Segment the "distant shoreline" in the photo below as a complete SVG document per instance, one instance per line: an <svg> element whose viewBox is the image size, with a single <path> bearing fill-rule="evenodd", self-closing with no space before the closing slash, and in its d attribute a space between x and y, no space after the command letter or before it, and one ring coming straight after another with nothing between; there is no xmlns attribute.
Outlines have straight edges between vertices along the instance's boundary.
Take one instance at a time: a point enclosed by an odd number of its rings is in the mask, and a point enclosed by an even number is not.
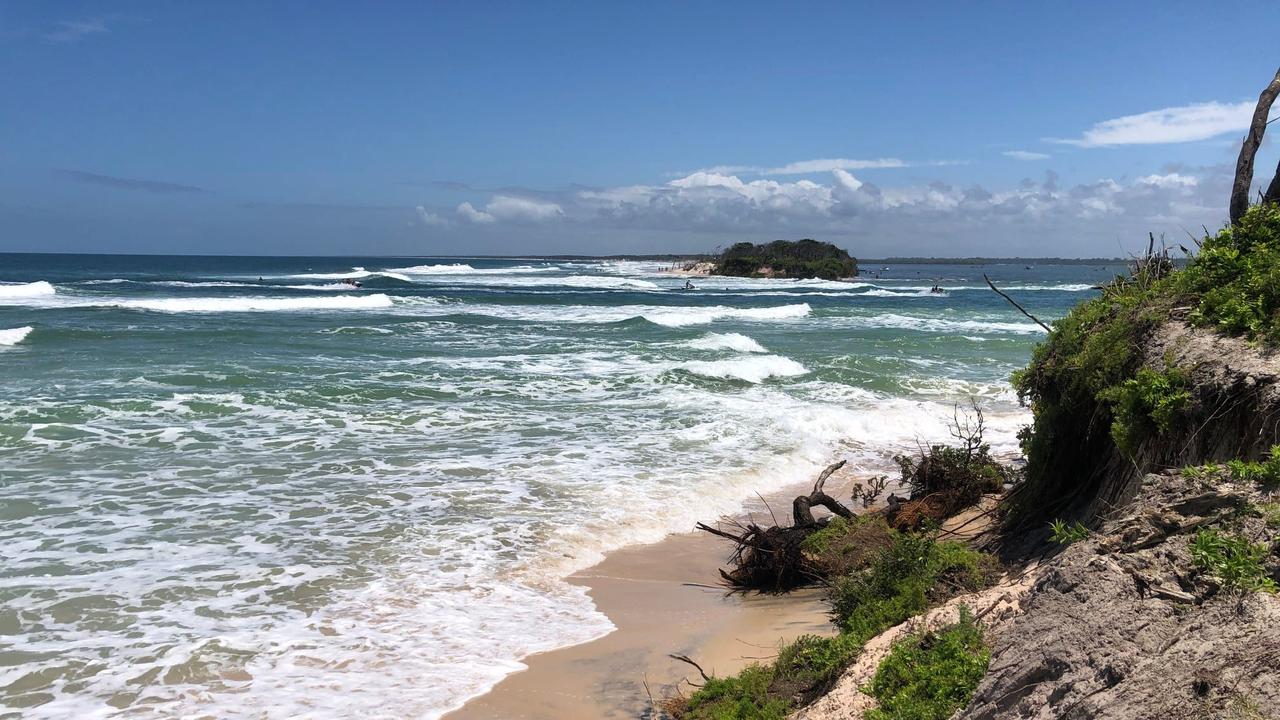
<svg viewBox="0 0 1280 720"><path fill-rule="evenodd" d="M310 259L323 260L346 259L415 259L474 260L628 261L687 261L710 260L715 254L697 253L593 255L313 255L244 255L188 254L94 253L60 252L18 252L2 251L0 256L65 256L161 258L165 257L212 258ZM1126 258L1061 258L1039 257L902 257L898 258L858 258L859 262L869 265L916 264L973 265L1028 264L1053 265L1084 265L1128 263Z"/></svg>

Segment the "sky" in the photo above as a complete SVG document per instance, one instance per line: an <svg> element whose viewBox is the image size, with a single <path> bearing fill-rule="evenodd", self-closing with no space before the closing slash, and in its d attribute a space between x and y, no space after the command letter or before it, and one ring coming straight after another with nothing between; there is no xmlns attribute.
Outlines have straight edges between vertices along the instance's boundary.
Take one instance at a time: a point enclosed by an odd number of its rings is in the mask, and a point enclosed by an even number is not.
<svg viewBox="0 0 1280 720"><path fill-rule="evenodd" d="M1258 94L1276 73L1280 4L1269 2L938 2L892 3L660 2L55 2L0 0L0 251L322 255L501 255L707 252L736 242L809 237L834 242L859 256L1118 256L1145 246L1148 231L1177 243L1223 224L1237 152ZM1280 154L1270 141L1258 156L1256 183L1269 182Z"/></svg>

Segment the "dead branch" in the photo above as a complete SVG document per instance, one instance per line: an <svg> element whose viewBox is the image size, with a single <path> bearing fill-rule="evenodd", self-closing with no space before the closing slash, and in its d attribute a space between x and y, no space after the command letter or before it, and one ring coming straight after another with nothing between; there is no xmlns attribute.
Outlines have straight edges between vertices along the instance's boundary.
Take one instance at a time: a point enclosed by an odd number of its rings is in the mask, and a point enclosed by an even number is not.
<svg viewBox="0 0 1280 720"><path fill-rule="evenodd" d="M690 665L697 669L704 681L710 681L712 678L707 675L700 665L687 656L671 654L669 657L678 661L680 661Z"/></svg>
<svg viewBox="0 0 1280 720"><path fill-rule="evenodd" d="M834 472L846 464L847 460L842 460L827 467L818 477L809 496L797 496L793 502L793 527L812 527L818 524L812 513L812 507L817 506L825 507L834 514L844 518L853 518L855 514L834 498L824 492L824 484Z"/></svg>
<svg viewBox="0 0 1280 720"><path fill-rule="evenodd" d="M1249 194L1253 179L1255 156L1261 144L1267 123L1270 109L1280 91L1280 69L1261 93L1252 118L1249 132L1244 138L1238 159L1229 206L1229 217L1233 225L1238 223L1249 207ZM1280 167L1277 168L1277 177L1273 179L1264 196L1264 202L1280 200Z"/></svg>
<svg viewBox="0 0 1280 720"><path fill-rule="evenodd" d="M990 288L1011 304L1026 316L1035 322L1047 332L1052 332L1048 326L1033 315L1018 303L1005 293L996 287L989 277L984 272L983 276Z"/></svg>

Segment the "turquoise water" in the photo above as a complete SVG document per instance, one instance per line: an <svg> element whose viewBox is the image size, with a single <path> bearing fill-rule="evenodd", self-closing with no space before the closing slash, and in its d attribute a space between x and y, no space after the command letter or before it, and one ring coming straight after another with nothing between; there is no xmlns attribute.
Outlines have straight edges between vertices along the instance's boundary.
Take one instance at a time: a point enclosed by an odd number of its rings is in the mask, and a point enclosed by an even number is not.
<svg viewBox="0 0 1280 720"><path fill-rule="evenodd" d="M1060 315L1118 269L1089 266L892 266L856 283L696 278L694 291L648 262L391 258L235 258L0 255L0 713L35 718L189 716L437 717L521 667L520 657L607 633L612 625L565 576L623 545L650 541L739 508L748 497L804 480L832 458L846 457L862 472L880 471L918 440L945 439L953 405L975 396L987 410L993 443L1006 451L1025 416L1006 384L1043 333L984 286L984 271L1046 320ZM927 292L936 279L948 292Z"/></svg>

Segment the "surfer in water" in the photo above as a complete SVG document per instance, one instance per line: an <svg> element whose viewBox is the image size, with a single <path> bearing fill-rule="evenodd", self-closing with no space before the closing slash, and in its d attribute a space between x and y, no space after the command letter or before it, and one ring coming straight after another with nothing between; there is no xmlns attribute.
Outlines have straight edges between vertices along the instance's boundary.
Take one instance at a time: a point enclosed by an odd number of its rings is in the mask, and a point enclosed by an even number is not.
<svg viewBox="0 0 1280 720"><path fill-rule="evenodd" d="M695 289L695 287L691 282L691 281L687 279L685 285L683 289L686 290L691 290Z"/></svg>

